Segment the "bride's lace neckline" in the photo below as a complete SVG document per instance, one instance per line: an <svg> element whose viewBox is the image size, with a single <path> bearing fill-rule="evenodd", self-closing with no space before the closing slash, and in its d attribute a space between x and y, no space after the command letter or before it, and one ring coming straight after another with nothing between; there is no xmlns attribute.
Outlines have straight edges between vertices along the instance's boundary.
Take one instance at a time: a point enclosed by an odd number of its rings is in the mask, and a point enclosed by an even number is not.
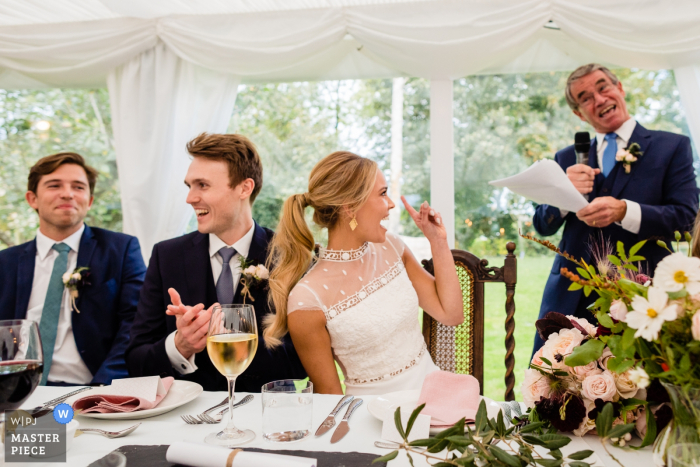
<svg viewBox="0 0 700 467"><path fill-rule="evenodd" d="M339 262L347 262L359 259L365 254L369 247L369 243L365 242L360 248L351 250L335 250L322 247L319 252L319 259L323 260Z"/></svg>

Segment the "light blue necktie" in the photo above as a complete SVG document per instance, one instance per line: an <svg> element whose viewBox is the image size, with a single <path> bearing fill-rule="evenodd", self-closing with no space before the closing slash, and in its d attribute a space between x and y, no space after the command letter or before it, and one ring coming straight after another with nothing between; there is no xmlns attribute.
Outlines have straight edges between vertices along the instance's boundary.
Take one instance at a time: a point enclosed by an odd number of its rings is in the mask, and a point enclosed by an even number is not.
<svg viewBox="0 0 700 467"><path fill-rule="evenodd" d="M46 385L52 362L59 318L63 301L64 287L62 276L67 272L68 262L68 252L72 249L64 243L57 243L51 247L59 253L55 260L47 291L39 327L43 351L43 373L40 385Z"/></svg>
<svg viewBox="0 0 700 467"><path fill-rule="evenodd" d="M229 263L233 256L237 253L235 249L231 247L223 247L218 252L222 259L223 260L222 271L216 284L216 289L218 301L221 304L232 304L234 296L233 278L230 265Z"/></svg>
<svg viewBox="0 0 700 467"><path fill-rule="evenodd" d="M603 158L603 163L602 172L605 177L607 177L614 167L616 163L617 145L616 137L617 138L616 133L608 133L605 137L606 142L607 140L607 145L604 151Z"/></svg>

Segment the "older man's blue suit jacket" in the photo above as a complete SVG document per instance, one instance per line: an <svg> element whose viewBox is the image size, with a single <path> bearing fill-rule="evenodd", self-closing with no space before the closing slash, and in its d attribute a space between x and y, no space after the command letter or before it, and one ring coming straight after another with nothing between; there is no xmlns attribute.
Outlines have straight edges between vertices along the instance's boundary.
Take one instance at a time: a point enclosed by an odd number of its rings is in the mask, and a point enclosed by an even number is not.
<svg viewBox="0 0 700 467"><path fill-rule="evenodd" d="M227 390L227 379L216 370L205 349L195 355L196 372L183 375L173 369L165 348L165 341L169 334L176 330L176 318L165 314L167 306L172 303L167 290L171 287L178 291L184 304L189 305L204 304L207 309L218 301L209 252L209 235L195 232L161 242L154 246L139 303L126 356L129 372L133 376L167 375L201 384L207 392ZM271 312L268 302L267 283L251 287L257 321L259 338L257 352L251 364L236 380L236 392L260 392L263 384L276 380L306 378L306 373L288 334L282 339L284 344L274 349L266 348L262 335L264 317ZM248 256L256 264L265 264L269 243L274 233L256 224ZM243 303L242 288L239 284L234 297L234 303Z"/></svg>
<svg viewBox="0 0 700 467"><path fill-rule="evenodd" d="M124 356L129 340L129 335L146 269L137 237L98 228L92 228L86 225L80 241L76 267L89 267L89 284L80 289L76 304L81 313L72 312L72 327L77 347L85 364L93 376L92 383L110 384L113 379L128 377ZM36 240L0 251L0 320L25 319L33 285L36 251Z"/></svg>
<svg viewBox="0 0 700 467"><path fill-rule="evenodd" d="M547 236L555 234L564 223L564 231L559 247L575 257L583 259L590 264L591 256L590 246L604 239L610 241L614 249L618 241L622 241L626 249L642 240L649 240L638 254L646 257L647 263L644 267L650 275L657 265L669 252L655 244L657 239L665 240L669 247L675 231L690 231L698 209L698 189L695 177L690 141L688 137L663 131L651 131L637 124L630 139L628 146L635 142L639 144L643 155L631 165L630 174L626 173L621 163L617 163L609 175L605 177L601 174L596 176L593 191L589 195L590 202L597 197L610 196L640 203L642 215L640 230L637 235L615 224L602 228L590 227L570 212L562 219L559 209L548 205L538 205L533 219L534 227L540 235ZM559 273L563 266L574 272L576 265L557 254L544 290L539 318L552 310L567 315L573 315L584 298L582 291L568 291L571 282ZM555 160L565 170L576 163L576 154L572 145L556 153ZM594 139L589 152L589 165L597 169L597 145ZM536 334L534 351L544 343Z"/></svg>

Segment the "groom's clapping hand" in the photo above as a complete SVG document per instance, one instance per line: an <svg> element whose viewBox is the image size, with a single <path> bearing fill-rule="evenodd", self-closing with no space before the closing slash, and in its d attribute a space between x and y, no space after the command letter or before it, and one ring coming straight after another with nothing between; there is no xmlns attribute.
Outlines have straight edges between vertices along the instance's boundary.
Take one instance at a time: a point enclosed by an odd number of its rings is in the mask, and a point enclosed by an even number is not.
<svg viewBox="0 0 700 467"><path fill-rule="evenodd" d="M182 303L179 293L175 289L171 288L167 289L172 301L172 305L169 305L165 313L176 317L176 323L177 331L175 335L175 344L177 349L184 358L189 359L192 355L202 351L206 346L206 339L213 306L205 311L203 303L193 306L187 306Z"/></svg>
<svg viewBox="0 0 700 467"><path fill-rule="evenodd" d="M400 196L406 210L414 221L416 225L423 233L429 241L438 240L445 240L447 237L445 227L440 214L433 209L426 201L421 204L420 211L416 211L413 207L409 205L404 196Z"/></svg>

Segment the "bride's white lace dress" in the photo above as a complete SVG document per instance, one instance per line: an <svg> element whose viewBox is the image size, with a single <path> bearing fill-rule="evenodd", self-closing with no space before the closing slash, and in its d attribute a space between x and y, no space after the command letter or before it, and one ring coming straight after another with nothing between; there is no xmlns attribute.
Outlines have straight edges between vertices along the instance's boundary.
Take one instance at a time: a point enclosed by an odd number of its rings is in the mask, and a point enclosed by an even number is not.
<svg viewBox="0 0 700 467"><path fill-rule="evenodd" d="M404 244L397 236L387 233L386 241L381 244L367 243L357 250L345 251L321 249L318 261L294 288L289 296L288 313L306 309L320 309L324 313L334 355L344 374L347 394L382 394L399 390L420 389L426 374L438 370L427 351L420 328L418 297L408 276L402 258Z"/></svg>

